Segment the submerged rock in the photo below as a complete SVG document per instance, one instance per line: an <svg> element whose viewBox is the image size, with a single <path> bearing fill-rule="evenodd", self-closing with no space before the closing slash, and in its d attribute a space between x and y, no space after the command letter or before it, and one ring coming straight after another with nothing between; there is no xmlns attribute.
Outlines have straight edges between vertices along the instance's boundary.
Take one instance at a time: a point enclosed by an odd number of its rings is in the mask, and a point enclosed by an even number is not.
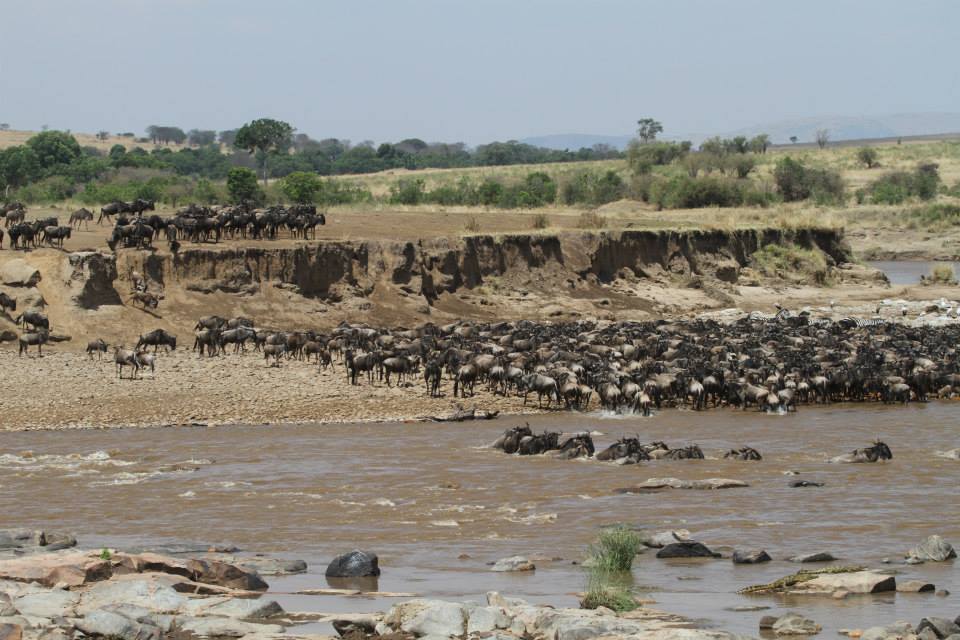
<svg viewBox="0 0 960 640"><path fill-rule="evenodd" d="M756 564L768 562L772 559L765 550L742 551L738 550L732 554L732 562L735 564Z"/></svg>
<svg viewBox="0 0 960 640"><path fill-rule="evenodd" d="M776 620L771 627L775 634L779 636L798 635L814 635L818 633L822 630L821 626L812 620L796 613L789 613Z"/></svg>
<svg viewBox="0 0 960 640"><path fill-rule="evenodd" d="M498 572L517 572L534 571L536 567L530 560L522 556L512 556L514 557L505 558L498 560L491 569L491 571Z"/></svg>
<svg viewBox="0 0 960 640"><path fill-rule="evenodd" d="M694 558L698 557L717 558L721 557L721 554L712 551L702 543L691 541L678 542L667 545L657 552L656 557L661 559L676 558Z"/></svg>
<svg viewBox="0 0 960 640"><path fill-rule="evenodd" d="M378 556L374 553L359 550L355 550L336 557L328 566L325 573L326 577L342 578L361 577L375 577L381 574L378 562Z"/></svg>
<svg viewBox="0 0 960 640"><path fill-rule="evenodd" d="M818 553L805 554L794 556L790 558L790 562L801 563L809 563L830 562L835 561L838 559L828 552L816 552Z"/></svg>
<svg viewBox="0 0 960 640"><path fill-rule="evenodd" d="M921 580L910 580L908 581L897 583L897 592L906 593L931 593L935 592L935 585Z"/></svg>
<svg viewBox="0 0 960 640"><path fill-rule="evenodd" d="M925 562L929 561L934 562L941 562L958 557L956 552L951 544L938 535L931 535L918 545L910 550L907 555L908 560Z"/></svg>
<svg viewBox="0 0 960 640"><path fill-rule="evenodd" d="M881 574L870 571L855 571L857 572L822 574L811 580L799 583L793 589L798 593L821 594L829 595L839 591L844 591L850 594L867 594L896 591L896 580L894 576Z"/></svg>

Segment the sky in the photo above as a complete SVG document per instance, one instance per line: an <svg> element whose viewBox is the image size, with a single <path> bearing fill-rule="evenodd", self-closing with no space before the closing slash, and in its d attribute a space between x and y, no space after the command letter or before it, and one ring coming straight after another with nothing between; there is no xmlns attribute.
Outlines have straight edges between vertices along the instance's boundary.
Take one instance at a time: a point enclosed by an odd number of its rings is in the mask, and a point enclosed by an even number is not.
<svg viewBox="0 0 960 640"><path fill-rule="evenodd" d="M692 132L717 133L785 119L825 115L873 116L893 113L960 111L960 2L949 0L660 0L119 0L2 0L3 37L0 58L0 120L15 129L37 130L41 128L142 133L150 123L222 131L259 117L282 118L313 137L381 141L417 137L430 141L478 143L558 133L629 134L639 118L652 116L664 123L664 135Z"/></svg>

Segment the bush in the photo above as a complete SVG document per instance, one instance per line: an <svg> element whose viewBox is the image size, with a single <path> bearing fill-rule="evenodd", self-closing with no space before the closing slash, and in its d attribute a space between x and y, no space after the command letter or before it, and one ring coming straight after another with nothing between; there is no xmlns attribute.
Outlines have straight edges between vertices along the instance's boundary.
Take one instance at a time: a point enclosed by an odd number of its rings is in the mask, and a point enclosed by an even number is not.
<svg viewBox="0 0 960 640"><path fill-rule="evenodd" d="M841 175L836 171L825 169L816 169L807 167L801 162L788 156L778 161L774 170L774 178L778 189L784 201L797 201L812 198L819 204L831 204L842 203L845 197L845 185Z"/></svg>
<svg viewBox="0 0 960 640"><path fill-rule="evenodd" d="M929 200L934 198L937 194L940 182L937 164L921 164L913 172L899 171L887 173L871 183L869 187L872 202L880 204L900 204L912 197L916 197L922 200Z"/></svg>
<svg viewBox="0 0 960 640"><path fill-rule="evenodd" d="M492 206L498 203L502 198L504 189L503 184L492 178L486 178L481 183L477 189L477 197L479 204L486 206Z"/></svg>
<svg viewBox="0 0 960 640"><path fill-rule="evenodd" d="M738 157L734 158L731 164L738 178L745 179L754 169L756 164L754 158L744 155L739 155Z"/></svg>
<svg viewBox="0 0 960 640"><path fill-rule="evenodd" d="M687 208L700 208L713 206L730 207L742 205L744 198L744 188L734 180L709 176L694 178L682 175L653 183L650 193L650 200L662 209Z"/></svg>
<svg viewBox="0 0 960 640"><path fill-rule="evenodd" d="M227 190L232 202L237 203L241 203L248 202L258 204L262 204L265 200L266 195L257 182L257 177L255 172L249 168L241 167L235 167L229 170L227 178Z"/></svg>
<svg viewBox="0 0 960 640"><path fill-rule="evenodd" d="M606 227L606 219L598 213L594 211L589 211L581 214L578 219L577 224L578 228L585 229L596 229Z"/></svg>
<svg viewBox="0 0 960 640"><path fill-rule="evenodd" d="M690 151L691 143L687 141L681 143L669 142L656 142L642 143L635 140L630 143L627 152L628 165L636 176L649 173L653 166L667 165L685 156Z"/></svg>
<svg viewBox="0 0 960 640"><path fill-rule="evenodd" d="M629 589L620 586L607 584L602 579L595 577L589 581L587 590L581 602L581 609L596 609L600 607L604 607L619 613L632 611L638 608L639 604Z"/></svg>
<svg viewBox="0 0 960 640"><path fill-rule="evenodd" d="M14 200L22 201L28 204L47 203L60 201L72 197L76 191L76 186L72 181L63 176L53 176L27 185L18 189L13 197Z"/></svg>
<svg viewBox="0 0 960 640"><path fill-rule="evenodd" d="M878 157L879 159L879 153L875 148L869 147L863 147L858 150L856 156L858 161L869 169L879 166Z"/></svg>
<svg viewBox="0 0 960 640"><path fill-rule="evenodd" d="M418 205L424 200L425 192L425 183L423 179L415 178L403 178L390 188L390 202L394 204L413 205Z"/></svg>
<svg viewBox="0 0 960 640"><path fill-rule="evenodd" d="M529 206L541 206L555 202L557 191L557 185L548 174L541 172L534 172L527 175L523 183L524 192L528 194L533 204Z"/></svg>
<svg viewBox="0 0 960 640"><path fill-rule="evenodd" d="M626 190L626 186L622 178L613 170L600 174L588 171L581 171L567 178L563 183L560 189L560 201L566 204L584 203L594 205L600 205L622 199Z"/></svg>
<svg viewBox="0 0 960 640"><path fill-rule="evenodd" d="M322 184L320 178L313 172L297 171L289 174L280 180L280 188L286 197L297 203L308 203L313 202L316 196L322 190Z"/></svg>
<svg viewBox="0 0 960 640"><path fill-rule="evenodd" d="M476 233L480 231L481 227L479 221L476 216L470 216L467 220L465 224L465 230L472 233Z"/></svg>
<svg viewBox="0 0 960 640"><path fill-rule="evenodd" d="M786 245L770 244L755 252L751 258L752 265L762 274L768 277L785 278L792 276L798 276L805 280L811 280L820 285L828 284L828 273L827 264L823 253L817 250L803 248L793 245Z"/></svg>
<svg viewBox="0 0 960 640"><path fill-rule="evenodd" d="M531 227L534 229L546 229L549 225L549 219L547 215L542 213L540 213L533 216L531 223Z"/></svg>
<svg viewBox="0 0 960 640"><path fill-rule="evenodd" d="M940 284L956 284L957 281L955 276L954 267L950 264L938 264L933 266L928 277L926 278L925 282Z"/></svg>

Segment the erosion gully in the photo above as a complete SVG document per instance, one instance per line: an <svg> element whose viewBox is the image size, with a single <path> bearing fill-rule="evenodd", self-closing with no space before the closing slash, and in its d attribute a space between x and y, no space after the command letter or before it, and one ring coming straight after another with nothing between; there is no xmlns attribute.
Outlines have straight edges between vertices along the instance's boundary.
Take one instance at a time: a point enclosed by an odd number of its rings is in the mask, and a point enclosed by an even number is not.
<svg viewBox="0 0 960 640"><path fill-rule="evenodd" d="M379 553L383 572L378 589L454 599L480 598L490 589L540 602L574 606L586 580L578 562L602 525L621 522L653 530L689 529L692 537L728 555L733 548L765 548L775 560L760 566L735 566L729 560L663 561L648 552L636 558L632 583L662 609L694 618L704 626L755 634L759 616L797 609L821 623L827 632L936 615L955 617L960 593L960 566L951 563L896 567L904 579L921 577L955 593L947 598L915 594L851 597L847 599L739 596L736 589L791 574L800 567L784 559L798 553L829 551L846 563L883 567L882 558L897 558L933 532L960 544L960 462L935 455L960 445L958 407L947 401L897 408L866 404L808 408L784 416L724 409L704 412L669 410L648 418L556 413L528 418L534 430L593 430L599 447L625 434L677 445L698 442L709 458L701 461L659 461L624 467L584 460L510 456L484 447L520 419L459 424L398 423L309 426L250 426L21 432L0 434L0 519L2 526L59 529L76 533L84 546L144 547L187 543L235 545L245 551L306 559L309 574L271 579L271 595L289 610L334 612L387 609L393 599L283 595L301 589L326 587L325 564L336 554L358 546ZM673 491L627 495L614 493L649 478L669 476L687 479L722 477L745 480L750 488L711 491ZM828 464L827 458L869 444L879 436L893 449L893 461L874 464ZM486 563L517 553L536 558L537 571L526 574L493 574ZM722 451L741 445L754 446L765 456L760 462L724 461ZM826 484L821 488L788 488L791 471ZM772 608L765 611L735 611L754 604Z"/></svg>

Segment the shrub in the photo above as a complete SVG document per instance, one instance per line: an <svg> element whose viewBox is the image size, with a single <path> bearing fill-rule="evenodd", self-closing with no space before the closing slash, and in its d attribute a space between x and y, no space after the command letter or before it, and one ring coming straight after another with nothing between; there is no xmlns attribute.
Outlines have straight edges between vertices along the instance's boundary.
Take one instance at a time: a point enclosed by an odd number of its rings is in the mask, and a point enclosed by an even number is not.
<svg viewBox="0 0 960 640"><path fill-rule="evenodd" d="M467 220L465 224L465 230L470 232L475 233L479 232L481 228L479 221L476 216L470 216Z"/></svg>
<svg viewBox="0 0 960 640"><path fill-rule="evenodd" d="M691 143L686 141L680 143L670 142L657 142L641 143L635 140L630 143L627 152L628 165L636 176L649 173L653 166L667 165L683 157L690 151Z"/></svg>
<svg viewBox="0 0 960 640"><path fill-rule="evenodd" d="M734 180L709 176L694 178L683 175L653 183L649 198L662 209L685 208L698 208L714 206L725 207L740 206L744 201L744 188Z"/></svg>
<svg viewBox="0 0 960 640"><path fill-rule="evenodd" d="M229 170L227 178L227 190L232 202L236 203L251 202L249 203L262 204L267 196L257 183L257 177L254 171L248 168L242 167L235 167Z"/></svg>
<svg viewBox="0 0 960 640"><path fill-rule="evenodd" d="M753 158L745 155L741 155L733 160L731 164L738 178L745 179L753 170L756 164Z"/></svg>
<svg viewBox="0 0 960 640"><path fill-rule="evenodd" d="M774 170L774 178L778 189L784 201L790 202L812 198L819 204L842 203L845 197L845 185L841 175L836 171L825 169L816 169L807 167L801 162L788 156L778 161Z"/></svg>
<svg viewBox="0 0 960 640"><path fill-rule="evenodd" d="M303 171L295 171L287 175L280 180L280 188L286 197L297 203L306 203L313 202L316 196L322 190L322 184L320 179L316 173Z"/></svg>
<svg viewBox="0 0 960 640"><path fill-rule="evenodd" d="M925 282L929 282L939 284L956 284L957 281L955 276L954 267L950 264L938 264L933 266Z"/></svg>
<svg viewBox="0 0 960 640"><path fill-rule="evenodd" d="M856 156L858 161L869 169L879 166L878 157L879 159L879 154L877 150L871 147L862 147L857 152Z"/></svg>
<svg viewBox="0 0 960 640"><path fill-rule="evenodd" d="M485 178L477 188L477 197L479 204L486 206L492 206L498 203L502 197L504 188L502 183L492 178Z"/></svg>
<svg viewBox="0 0 960 640"><path fill-rule="evenodd" d="M549 219L546 214L540 213L535 215L534 215L532 220L531 225L533 229L546 229L549 225Z"/></svg>
<svg viewBox="0 0 960 640"><path fill-rule="evenodd" d="M806 249L793 245L769 244L753 254L751 260L754 267L762 274L768 277L785 278L792 276L798 276L806 280L811 280L818 284L827 284L828 269L823 253L817 250Z"/></svg>
<svg viewBox="0 0 960 640"><path fill-rule="evenodd" d="M624 195L626 188L624 181L616 172L609 170L602 174L586 171L579 172L567 178L563 183L560 189L560 201L566 204L584 203L594 205L601 205L621 199Z"/></svg>
<svg viewBox="0 0 960 640"><path fill-rule="evenodd" d="M403 178L390 188L390 202L394 204L413 205L419 204L424 200L425 190L425 183L423 179L417 178Z"/></svg>
<svg viewBox="0 0 960 640"><path fill-rule="evenodd" d="M922 200L930 200L936 196L940 185L940 180L937 164L921 164L912 172L900 171L890 172L873 181L869 186L869 190L872 202L882 204L899 204L912 197L916 197Z"/></svg>
<svg viewBox="0 0 960 640"><path fill-rule="evenodd" d="M28 204L57 202L71 197L76 193L76 187L73 182L64 176L52 176L17 189L14 199L22 201Z"/></svg>
<svg viewBox="0 0 960 640"><path fill-rule="evenodd" d="M557 185L549 175L543 172L534 172L527 175L523 184L524 190L535 204L529 206L540 206L555 202L557 191Z"/></svg>
<svg viewBox="0 0 960 640"><path fill-rule="evenodd" d="M588 211L582 213L579 217L577 223L578 228L587 229L594 229L606 227L606 219L601 215L595 211Z"/></svg>
<svg viewBox="0 0 960 640"><path fill-rule="evenodd" d="M639 604L629 589L621 586L606 584L602 579L594 578L589 581L587 590L581 602L581 609L596 609L600 607L604 607L617 612L623 612L632 611L638 608Z"/></svg>
<svg viewBox="0 0 960 640"><path fill-rule="evenodd" d="M597 543L590 548L589 552L591 568L596 571L607 572L622 572L631 570L633 559L643 546L640 534L622 526L616 526L601 530Z"/></svg>

